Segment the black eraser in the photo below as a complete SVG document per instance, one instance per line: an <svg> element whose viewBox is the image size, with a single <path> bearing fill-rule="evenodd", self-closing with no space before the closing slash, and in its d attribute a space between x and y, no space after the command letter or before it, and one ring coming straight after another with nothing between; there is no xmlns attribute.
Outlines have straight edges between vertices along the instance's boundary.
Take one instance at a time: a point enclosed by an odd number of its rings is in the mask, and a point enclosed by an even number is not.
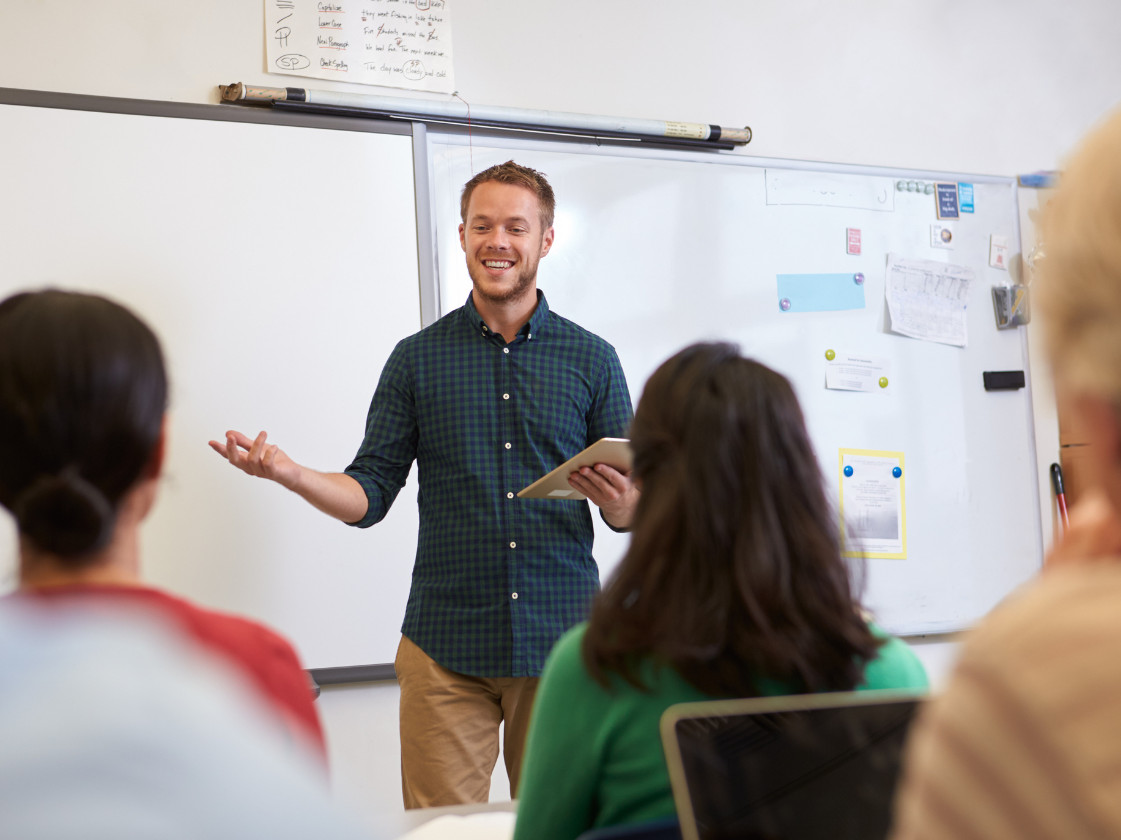
<svg viewBox="0 0 1121 840"><path fill-rule="evenodd" d="M1025 387L1025 376L1023 370L1015 370L1011 371L987 371L983 372L984 387L986 391L1001 390L1015 390Z"/></svg>

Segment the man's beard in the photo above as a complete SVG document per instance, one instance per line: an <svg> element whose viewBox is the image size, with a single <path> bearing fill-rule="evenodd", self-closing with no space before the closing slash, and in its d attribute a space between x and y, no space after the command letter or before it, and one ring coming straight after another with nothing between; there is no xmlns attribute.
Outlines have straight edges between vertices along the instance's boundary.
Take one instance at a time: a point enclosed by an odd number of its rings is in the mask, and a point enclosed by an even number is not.
<svg viewBox="0 0 1121 840"><path fill-rule="evenodd" d="M535 273L519 273L515 285L497 294L489 292L475 278L474 271L468 271L471 275L474 289L486 301L495 304L505 304L524 296L535 280Z"/></svg>

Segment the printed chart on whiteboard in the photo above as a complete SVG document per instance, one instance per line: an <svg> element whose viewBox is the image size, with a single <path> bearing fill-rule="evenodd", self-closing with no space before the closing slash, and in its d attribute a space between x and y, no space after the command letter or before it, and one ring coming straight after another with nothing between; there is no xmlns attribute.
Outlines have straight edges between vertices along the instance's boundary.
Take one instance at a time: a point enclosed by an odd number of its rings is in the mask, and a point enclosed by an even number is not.
<svg viewBox="0 0 1121 840"><path fill-rule="evenodd" d="M298 0L265 0L266 68L268 72L451 94L454 88L450 21L444 0Z"/></svg>

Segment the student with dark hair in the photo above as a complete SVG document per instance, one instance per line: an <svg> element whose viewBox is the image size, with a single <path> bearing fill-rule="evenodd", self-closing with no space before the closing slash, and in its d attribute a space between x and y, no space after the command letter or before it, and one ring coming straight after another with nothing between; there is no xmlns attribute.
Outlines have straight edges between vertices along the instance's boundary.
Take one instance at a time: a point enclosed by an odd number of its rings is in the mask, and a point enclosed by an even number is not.
<svg viewBox="0 0 1121 840"><path fill-rule="evenodd" d="M927 687L924 669L906 645L877 629L861 614L841 552L839 528L793 389L784 376L740 355L733 344L697 344L683 350L660 366L646 385L631 428L635 483L641 488L629 550L592 608L590 619L560 639L546 665L529 734L515 838L573 838L588 828L646 821L673 815L674 806L658 729L661 713L671 704L705 699L863 689Z"/></svg>
<svg viewBox="0 0 1121 840"><path fill-rule="evenodd" d="M125 307L99 296L55 290L19 293L0 302L0 504L14 515L19 537L19 592L10 597L60 610L96 605L161 614L201 646L240 672L300 748L324 759L325 743L308 678L289 642L252 620L208 610L140 583L139 527L155 501L165 451L168 384L160 344L150 329Z"/></svg>

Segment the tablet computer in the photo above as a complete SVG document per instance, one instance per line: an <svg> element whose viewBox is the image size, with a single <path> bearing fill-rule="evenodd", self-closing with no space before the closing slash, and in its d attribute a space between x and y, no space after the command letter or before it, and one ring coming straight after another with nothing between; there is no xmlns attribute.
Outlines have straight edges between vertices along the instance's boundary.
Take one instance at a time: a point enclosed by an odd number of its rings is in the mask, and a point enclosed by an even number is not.
<svg viewBox="0 0 1121 840"><path fill-rule="evenodd" d="M582 467L602 463L606 464L625 474L631 470L633 460L629 440L621 438L602 438L517 493L518 498L581 500L587 498L583 494L571 487L568 482L568 477Z"/></svg>

